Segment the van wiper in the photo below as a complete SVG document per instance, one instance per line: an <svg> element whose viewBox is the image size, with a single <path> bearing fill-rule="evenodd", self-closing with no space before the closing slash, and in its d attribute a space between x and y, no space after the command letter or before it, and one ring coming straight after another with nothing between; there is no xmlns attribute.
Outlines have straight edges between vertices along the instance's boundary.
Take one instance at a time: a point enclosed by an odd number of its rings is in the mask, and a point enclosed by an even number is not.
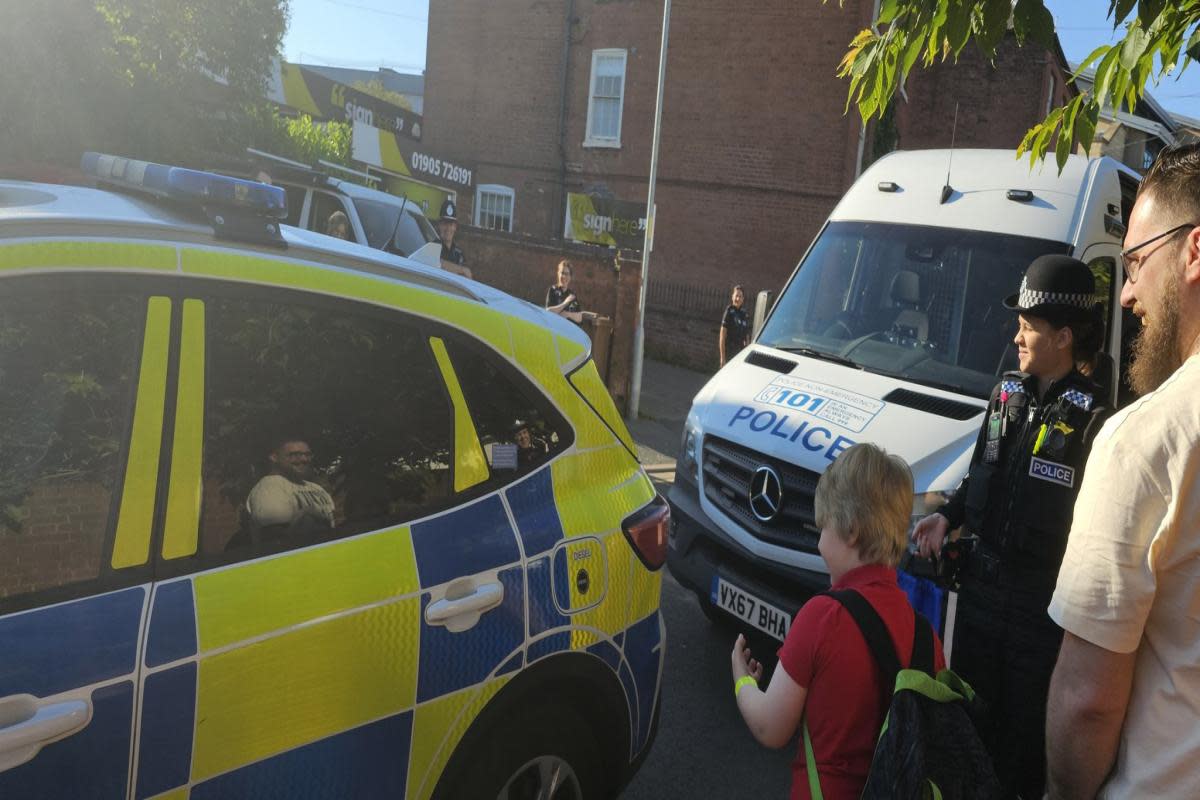
<svg viewBox="0 0 1200 800"><path fill-rule="evenodd" d="M864 370L863 366L852 360L839 355L822 351L807 347L793 347L770 345L776 349L786 352L792 353L830 362L855 369Z"/></svg>

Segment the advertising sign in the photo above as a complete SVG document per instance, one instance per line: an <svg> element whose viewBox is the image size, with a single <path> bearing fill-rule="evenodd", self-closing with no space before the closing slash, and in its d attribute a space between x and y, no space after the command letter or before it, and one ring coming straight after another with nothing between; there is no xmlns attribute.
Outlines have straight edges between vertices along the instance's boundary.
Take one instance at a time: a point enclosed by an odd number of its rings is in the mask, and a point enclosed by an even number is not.
<svg viewBox="0 0 1200 800"><path fill-rule="evenodd" d="M564 238L574 241L638 250L643 247L647 221L645 204L627 201L596 197L579 193L569 193L565 219Z"/></svg>
<svg viewBox="0 0 1200 800"><path fill-rule="evenodd" d="M352 157L356 160L402 176L412 177L438 185L452 186L456 189L470 189L474 184L475 168L430 152L428 148L385 130L374 127L362 122L354 122L352 136Z"/></svg>
<svg viewBox="0 0 1200 800"><path fill-rule="evenodd" d="M422 117L414 112L375 97L367 93L333 80L312 70L282 61L279 66L278 81L273 84L270 99L320 119L362 123L388 131L403 139L419 141L421 137Z"/></svg>

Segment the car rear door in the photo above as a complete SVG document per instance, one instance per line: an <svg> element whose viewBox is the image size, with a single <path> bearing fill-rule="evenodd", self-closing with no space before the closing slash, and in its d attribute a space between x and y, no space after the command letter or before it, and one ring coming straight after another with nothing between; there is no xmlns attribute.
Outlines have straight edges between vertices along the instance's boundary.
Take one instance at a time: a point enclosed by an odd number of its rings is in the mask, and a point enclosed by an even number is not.
<svg viewBox="0 0 1200 800"><path fill-rule="evenodd" d="M0 277L0 530L0 798L123 798L127 796L139 675L138 654L146 618L151 577L150 544L156 501L173 301L117 276L82 273ZM55 245L21 245L30 262L53 260Z"/></svg>

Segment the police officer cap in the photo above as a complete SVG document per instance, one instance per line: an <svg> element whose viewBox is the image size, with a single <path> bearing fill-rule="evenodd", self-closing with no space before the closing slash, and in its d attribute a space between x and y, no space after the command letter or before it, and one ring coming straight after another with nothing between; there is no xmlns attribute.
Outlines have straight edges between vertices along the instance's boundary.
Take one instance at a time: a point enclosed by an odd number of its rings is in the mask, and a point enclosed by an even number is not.
<svg viewBox="0 0 1200 800"><path fill-rule="evenodd" d="M1095 281L1091 270L1080 260L1065 255L1050 254L1040 256L1031 263L1022 280L1018 294L1009 295L1003 302L1006 308L1020 312L1035 312L1039 310L1053 308L1086 310L1091 309L1095 301Z"/></svg>
<svg viewBox="0 0 1200 800"><path fill-rule="evenodd" d="M440 220L453 221L457 222L457 216L456 206L452 199L448 198L441 205L440 216Z"/></svg>

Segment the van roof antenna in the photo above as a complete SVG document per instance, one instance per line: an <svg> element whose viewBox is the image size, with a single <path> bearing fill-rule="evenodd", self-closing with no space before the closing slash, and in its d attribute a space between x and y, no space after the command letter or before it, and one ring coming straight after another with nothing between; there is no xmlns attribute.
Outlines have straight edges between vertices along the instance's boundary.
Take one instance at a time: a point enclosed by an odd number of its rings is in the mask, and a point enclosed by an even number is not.
<svg viewBox="0 0 1200 800"><path fill-rule="evenodd" d="M948 160L946 181L941 191L940 205L947 201L954 191L950 184L950 179L952 160L955 144L958 111L959 105L956 100L952 132L952 138Z"/></svg>

